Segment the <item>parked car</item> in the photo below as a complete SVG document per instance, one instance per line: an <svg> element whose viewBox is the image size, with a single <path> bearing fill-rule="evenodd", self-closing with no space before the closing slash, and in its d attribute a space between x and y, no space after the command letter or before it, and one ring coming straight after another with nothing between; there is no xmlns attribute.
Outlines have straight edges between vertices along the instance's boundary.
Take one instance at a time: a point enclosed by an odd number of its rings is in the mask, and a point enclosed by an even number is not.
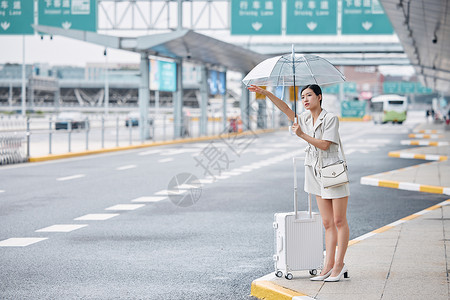
<svg viewBox="0 0 450 300"><path fill-rule="evenodd" d="M90 125L89 124L86 120L86 119L81 113L77 112L61 112L57 117L55 124L55 128L56 130L63 129L69 129L69 124L71 124L71 129L85 129L87 124L88 127Z"/></svg>
<svg viewBox="0 0 450 300"><path fill-rule="evenodd" d="M138 112L130 112L127 117L125 121L125 126L128 127L131 125L132 127L139 126L140 113ZM150 126L153 125L153 119L149 117L148 122Z"/></svg>

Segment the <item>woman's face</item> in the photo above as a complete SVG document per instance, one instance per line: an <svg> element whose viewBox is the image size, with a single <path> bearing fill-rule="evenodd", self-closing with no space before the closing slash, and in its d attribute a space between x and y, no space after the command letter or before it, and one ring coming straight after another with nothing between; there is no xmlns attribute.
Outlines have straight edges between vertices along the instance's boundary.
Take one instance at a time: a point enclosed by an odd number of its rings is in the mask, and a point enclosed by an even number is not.
<svg viewBox="0 0 450 300"><path fill-rule="evenodd" d="M306 110L313 110L319 107L320 107L321 95L316 95L312 89L308 88L304 90L301 95L302 102Z"/></svg>

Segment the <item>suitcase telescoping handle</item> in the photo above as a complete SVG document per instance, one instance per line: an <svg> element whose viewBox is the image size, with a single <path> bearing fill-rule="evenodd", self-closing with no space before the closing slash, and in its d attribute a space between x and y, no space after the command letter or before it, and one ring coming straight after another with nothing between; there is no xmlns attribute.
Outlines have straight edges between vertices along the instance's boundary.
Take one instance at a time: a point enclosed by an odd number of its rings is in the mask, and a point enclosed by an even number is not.
<svg viewBox="0 0 450 300"><path fill-rule="evenodd" d="M298 190L297 175L296 158L294 155L293 159L294 175L294 203L295 219L298 219ZM312 194L308 193L308 211L310 219L312 219L312 210L311 195Z"/></svg>

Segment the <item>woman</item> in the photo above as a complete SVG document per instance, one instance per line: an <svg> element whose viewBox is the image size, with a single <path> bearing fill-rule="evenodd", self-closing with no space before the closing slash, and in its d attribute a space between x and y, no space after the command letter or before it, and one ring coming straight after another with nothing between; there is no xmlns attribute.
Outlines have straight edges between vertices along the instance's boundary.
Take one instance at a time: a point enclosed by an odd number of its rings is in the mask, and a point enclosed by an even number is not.
<svg viewBox="0 0 450 300"><path fill-rule="evenodd" d="M324 266L319 275L310 279L314 281L339 281L342 276L347 277L348 270L344 263L344 259L349 239L349 229L346 214L349 192L348 184L337 187L324 189L322 183L320 175L320 164L318 160L318 151L323 151L323 167L339 160L339 135L338 131L339 121L336 115L327 112L321 107L322 99L322 91L318 85L307 85L301 91L301 98L306 111L297 116L298 123L293 124L292 131L308 143L305 160L305 192L315 194L325 230L326 256ZM256 92L266 96L293 122L295 121L295 115L288 105L270 92L252 84L248 89L252 92ZM338 248L336 255L336 244Z"/></svg>

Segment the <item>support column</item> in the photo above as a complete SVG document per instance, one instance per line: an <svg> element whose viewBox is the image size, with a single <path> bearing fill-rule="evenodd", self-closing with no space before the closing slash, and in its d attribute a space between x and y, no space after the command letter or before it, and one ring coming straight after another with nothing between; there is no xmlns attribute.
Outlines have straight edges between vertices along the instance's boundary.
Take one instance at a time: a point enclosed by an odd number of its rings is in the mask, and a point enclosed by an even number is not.
<svg viewBox="0 0 450 300"><path fill-rule="evenodd" d="M227 128L228 124L227 119L227 82L226 84L227 79L226 72L226 68L223 72L225 73L224 89L223 100L223 132L225 132Z"/></svg>
<svg viewBox="0 0 450 300"><path fill-rule="evenodd" d="M183 96L182 77L182 61L180 58L177 62L176 72L177 82L177 91L173 93L174 125L174 139L180 138L182 135L182 130L183 126L182 121Z"/></svg>
<svg viewBox="0 0 450 300"><path fill-rule="evenodd" d="M243 126L243 130L245 131L250 129L249 118L250 109L249 108L249 92L246 86L242 84L242 92L240 104L241 114L241 118ZM245 76L244 74L243 77Z"/></svg>
<svg viewBox="0 0 450 300"><path fill-rule="evenodd" d="M200 107L201 113L199 123L200 121L200 135L203 136L207 135L208 117L207 113L208 97L208 91L207 74L207 70L206 66L201 66L201 83L200 88L201 100Z"/></svg>
<svg viewBox="0 0 450 300"><path fill-rule="evenodd" d="M266 117L267 119L266 110L266 100L259 100L258 103L258 110L257 123L258 129L265 129L266 127Z"/></svg>
<svg viewBox="0 0 450 300"><path fill-rule="evenodd" d="M141 77L140 75L139 96L138 94L139 102L139 106L140 116L139 121L140 135L141 143L143 143L150 138L149 126L148 122L149 94L149 58L146 52L141 53L140 67L140 71Z"/></svg>

